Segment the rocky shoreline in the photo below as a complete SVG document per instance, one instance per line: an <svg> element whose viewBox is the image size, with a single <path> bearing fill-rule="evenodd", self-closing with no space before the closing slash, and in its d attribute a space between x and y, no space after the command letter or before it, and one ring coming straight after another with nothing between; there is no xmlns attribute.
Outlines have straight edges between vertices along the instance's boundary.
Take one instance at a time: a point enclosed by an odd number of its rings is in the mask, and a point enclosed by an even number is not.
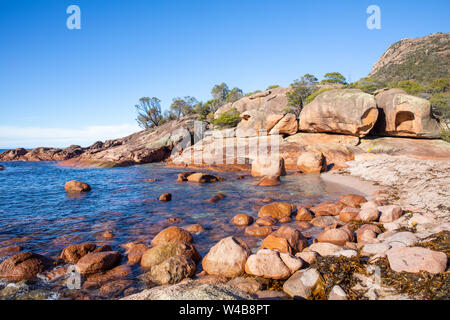
<svg viewBox="0 0 450 320"><path fill-rule="evenodd" d="M396 89L379 91L373 96L354 89L331 90L323 93L303 109L299 120L291 113L282 112L286 106L285 88L276 88L240 100L219 110L217 115L235 107L243 118L236 128L221 130L207 130L195 144L182 144L196 139L195 116L167 123L150 132L144 131L125 138L98 143L88 148L73 146L64 150L44 148L28 151L21 149L3 152L0 161L61 161L59 165L78 166L114 167L165 161L168 166L190 169L178 176L178 183L209 185L223 183L220 171L237 171L235 179L244 179L251 174L258 186L267 190L267 198L258 199L257 213L238 214L229 223L245 229L245 235L258 239L258 246L252 250L244 240L232 235L212 243L207 254L201 256L195 246L195 237L202 234L202 224L181 227L173 225L161 230L148 245L139 241L122 244L119 248L93 243L74 243L64 248L58 259L51 259L13 245L0 248L0 277L12 282L21 282L40 278L63 286L73 265L81 277L73 279L84 289L97 289L101 297L135 299L315 299L345 300L350 299L444 299L449 297L450 285L448 277L450 190L450 144L433 138L437 137L438 125L432 117L426 100L410 96ZM295 174L321 176L326 180L359 190L359 194L342 195L338 201L317 203L291 202L270 198L272 188L283 188L283 176ZM90 186L82 182L72 181L66 184L66 193L92 192ZM278 149L278 153L263 156L251 148L255 145ZM145 283L145 288L137 287L129 277L133 270L140 270L139 283ZM75 299L91 299L89 295L77 290L68 297ZM227 197L220 193L210 199L211 204L227 201ZM177 201L167 192L158 199L162 202ZM9 285L0 290L0 296L6 296L13 288ZM200 161L194 157L197 152L201 155ZM115 236L106 232L103 237ZM178 217L170 217L174 223Z"/></svg>

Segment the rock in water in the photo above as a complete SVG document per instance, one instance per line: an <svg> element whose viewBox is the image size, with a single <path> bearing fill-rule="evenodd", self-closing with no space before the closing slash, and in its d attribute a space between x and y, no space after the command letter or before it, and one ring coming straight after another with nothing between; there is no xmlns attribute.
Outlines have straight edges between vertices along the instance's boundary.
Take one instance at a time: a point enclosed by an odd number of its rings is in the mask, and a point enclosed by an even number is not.
<svg viewBox="0 0 450 320"><path fill-rule="evenodd" d="M240 239L233 237L228 237L223 239L213 246L205 257L202 262L203 269L209 274L223 276L232 278L242 275L244 272L244 266L250 253L248 246Z"/></svg>
<svg viewBox="0 0 450 320"><path fill-rule="evenodd" d="M319 151L306 151L299 156L297 160L297 168L304 173L319 173L326 170L325 156Z"/></svg>
<svg viewBox="0 0 450 320"><path fill-rule="evenodd" d="M282 157L269 156L265 157L259 157L253 160L252 165L251 173L253 177L273 176L277 176L277 177L286 175L284 160Z"/></svg>
<svg viewBox="0 0 450 320"><path fill-rule="evenodd" d="M160 285L172 284L176 284L184 279L192 277L194 275L196 268L196 264L190 259L184 256L173 256L161 263L151 268L151 271L143 275L144 279L148 277L151 281L155 282Z"/></svg>
<svg viewBox="0 0 450 320"><path fill-rule="evenodd" d="M83 244L78 244L70 245L63 249L62 254L61 252L60 258L65 260L69 262L70 263L76 263L84 256L89 253L94 251L97 247L96 244L92 243L81 243Z"/></svg>
<svg viewBox="0 0 450 320"><path fill-rule="evenodd" d="M44 256L30 252L21 252L3 261L0 265L0 278L4 278L10 281L18 281L27 280L35 278L37 274L42 272L51 267L52 261L48 258Z"/></svg>
<svg viewBox="0 0 450 320"><path fill-rule="evenodd" d="M68 182L65 185L65 192L70 193L78 193L87 192L91 191L91 187L87 184L83 182L73 180Z"/></svg>
<svg viewBox="0 0 450 320"><path fill-rule="evenodd" d="M338 133L362 137L368 134L374 126L378 117L378 111L375 99L372 95L365 93L358 89L338 89L326 91L320 94L310 103L303 107L300 116L300 131L319 133L317 132L325 132Z"/></svg>
<svg viewBox="0 0 450 320"><path fill-rule="evenodd" d="M175 226L171 226L163 230L155 236L151 243L153 247L154 246L155 246L173 241L177 241L178 240L183 241L187 243L191 243L193 242L193 238L191 234L187 231L179 227Z"/></svg>
<svg viewBox="0 0 450 320"><path fill-rule="evenodd" d="M5 169L1 164L0 166L0 171L6 170Z"/></svg>
<svg viewBox="0 0 450 320"><path fill-rule="evenodd" d="M166 193L162 194L159 198L160 201L167 202L172 200L172 195L169 193Z"/></svg>
<svg viewBox="0 0 450 320"><path fill-rule="evenodd" d="M141 259L141 266L145 268L151 268L159 264L172 257L177 256L185 256L197 263L200 261L201 257L195 247L191 244L180 241L171 241L173 242L164 243L149 249L144 252Z"/></svg>
<svg viewBox="0 0 450 320"><path fill-rule="evenodd" d="M108 251L104 252L96 252L90 253L84 256L77 262L76 266L80 274L92 274L108 270L112 268L118 264L121 256L119 252L113 251Z"/></svg>
<svg viewBox="0 0 450 320"><path fill-rule="evenodd" d="M431 105L429 101L425 99L407 94L403 89L391 89L381 92L376 95L376 101L378 106L383 112L376 126L376 131L379 135L390 136L412 137L433 138L440 138L440 128L438 122L432 118L431 111Z"/></svg>

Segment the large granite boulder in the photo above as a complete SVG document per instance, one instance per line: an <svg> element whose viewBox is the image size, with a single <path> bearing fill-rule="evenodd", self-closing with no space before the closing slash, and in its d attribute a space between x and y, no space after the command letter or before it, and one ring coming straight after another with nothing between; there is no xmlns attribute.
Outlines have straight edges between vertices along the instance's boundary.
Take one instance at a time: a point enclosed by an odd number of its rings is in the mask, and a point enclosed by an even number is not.
<svg viewBox="0 0 450 320"><path fill-rule="evenodd" d="M440 134L440 128L438 123L431 115L431 105L428 100L407 94L403 89L391 89L390 90L382 91L375 96L377 105L381 113L380 118L376 126L376 133L380 135L387 136L415 137L430 138L439 138Z"/></svg>
<svg viewBox="0 0 450 320"><path fill-rule="evenodd" d="M374 126L378 117L378 111L375 99L372 95L365 93L358 89L338 89L327 91L319 95L310 103L303 108L300 117L300 130L308 132L327 132L351 135L362 137L368 134Z"/></svg>
<svg viewBox="0 0 450 320"><path fill-rule="evenodd" d="M260 109L277 111L281 111L287 107L288 103L286 93L290 91L290 87L279 87L271 89L262 92L256 93L238 100L238 101L232 103L228 103L218 109L215 113L215 118L218 118L221 114L226 112L234 108L241 114L247 111L256 109Z"/></svg>

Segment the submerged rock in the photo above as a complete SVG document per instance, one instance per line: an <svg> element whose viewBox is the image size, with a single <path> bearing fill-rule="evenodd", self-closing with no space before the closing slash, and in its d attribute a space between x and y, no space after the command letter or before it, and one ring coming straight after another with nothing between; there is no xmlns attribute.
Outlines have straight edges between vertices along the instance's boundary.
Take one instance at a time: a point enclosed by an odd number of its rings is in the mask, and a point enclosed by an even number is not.
<svg viewBox="0 0 450 320"><path fill-rule="evenodd" d="M244 226L248 226L253 223L253 218L245 214L239 214L235 216L234 216L231 221L234 225L242 227Z"/></svg>

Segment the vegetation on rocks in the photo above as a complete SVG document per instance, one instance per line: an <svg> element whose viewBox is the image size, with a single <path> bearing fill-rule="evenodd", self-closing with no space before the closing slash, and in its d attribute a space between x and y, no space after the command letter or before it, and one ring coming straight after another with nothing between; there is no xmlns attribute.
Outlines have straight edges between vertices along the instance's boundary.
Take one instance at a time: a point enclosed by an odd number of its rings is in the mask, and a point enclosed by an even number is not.
<svg viewBox="0 0 450 320"><path fill-rule="evenodd" d="M232 109L228 111L223 113L216 119L215 119L213 123L217 126L221 128L225 128L234 127L241 121L240 113L235 109L237 108L232 108Z"/></svg>

